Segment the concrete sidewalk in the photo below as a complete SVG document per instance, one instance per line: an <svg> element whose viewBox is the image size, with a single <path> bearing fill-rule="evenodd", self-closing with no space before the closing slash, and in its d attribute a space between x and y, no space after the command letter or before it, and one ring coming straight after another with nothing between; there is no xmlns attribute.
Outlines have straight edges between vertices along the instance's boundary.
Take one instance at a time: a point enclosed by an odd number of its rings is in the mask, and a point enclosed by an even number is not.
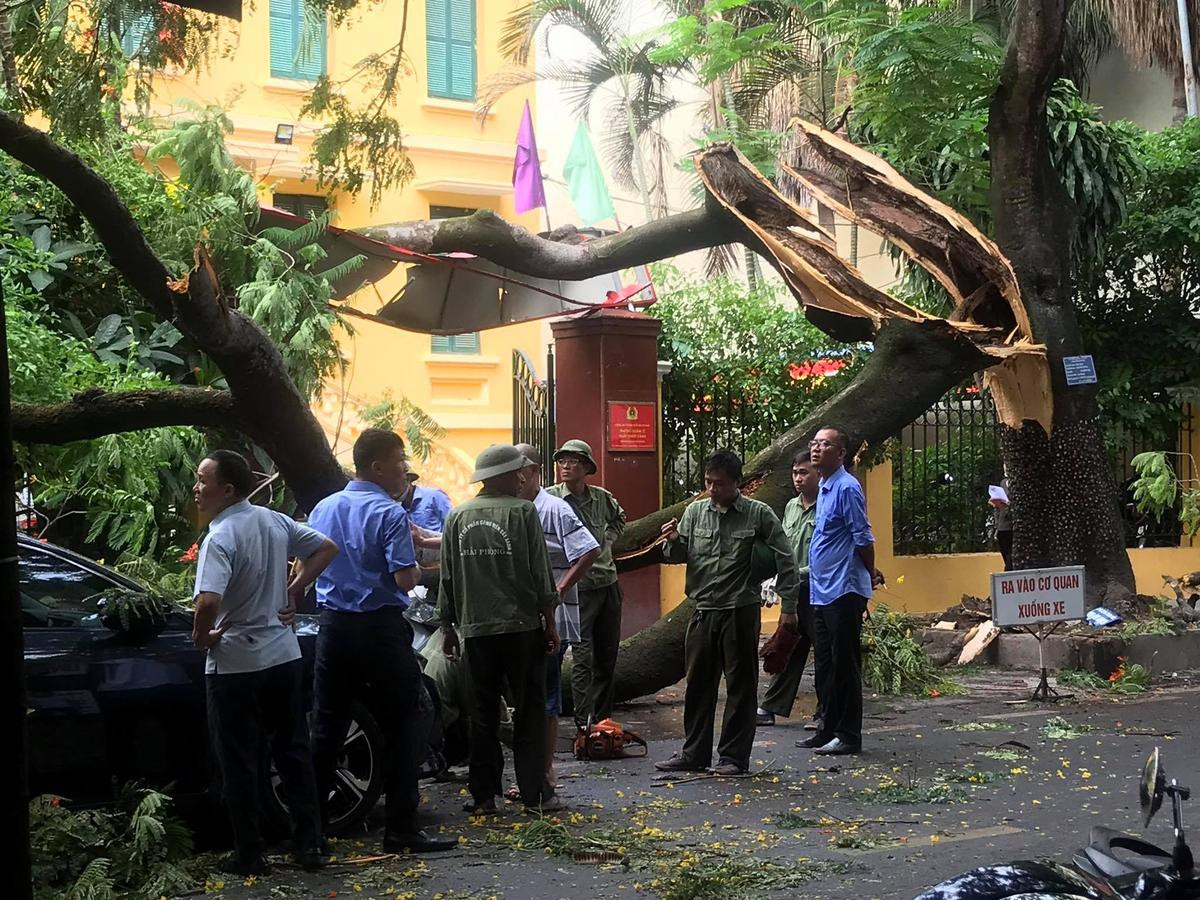
<svg viewBox="0 0 1200 900"><path fill-rule="evenodd" d="M621 709L619 719L651 740L649 758L582 764L559 755L560 790L570 808L557 816L556 828L515 813L470 821L461 811L461 785L427 785L424 790L428 826L460 837L460 850L435 857L395 857L355 863L347 858L378 856L378 824L360 840L339 841L339 862L315 876L282 867L254 884L210 881L210 893L232 898L339 897L543 898L624 897L734 897L909 898L946 877L981 864L1043 856L1064 860L1087 840L1089 826L1103 824L1138 833L1136 786L1143 758L1155 745L1162 746L1167 773L1200 788L1195 754L1188 751L1200 739L1199 688L1181 680L1133 697L1092 696L1050 706L1021 703L1034 684L1032 674L988 669L967 680L967 696L869 701L864 755L825 761L795 747L803 719L759 731L754 754L754 778L656 781L651 761L669 755L678 745L681 705L676 690ZM1169 815L1159 814L1148 839L1170 846ZM591 849L588 863L559 853ZM624 855L625 863L602 864Z"/></svg>

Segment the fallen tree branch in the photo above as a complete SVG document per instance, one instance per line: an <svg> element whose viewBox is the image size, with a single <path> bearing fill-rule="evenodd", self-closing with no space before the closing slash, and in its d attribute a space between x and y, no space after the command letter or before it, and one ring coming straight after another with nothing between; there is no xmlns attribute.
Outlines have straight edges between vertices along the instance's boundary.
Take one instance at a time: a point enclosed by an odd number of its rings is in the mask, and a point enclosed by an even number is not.
<svg viewBox="0 0 1200 900"><path fill-rule="evenodd" d="M115 392L92 389L76 394L69 402L52 405L14 404L12 408L13 436L16 441L34 444L61 444L113 434L160 427L180 425L239 428L241 420L230 392L184 387L178 388Z"/></svg>
<svg viewBox="0 0 1200 900"><path fill-rule="evenodd" d="M538 277L580 280L743 239L746 232L717 205L710 202L704 206L599 238L588 239L572 227L558 229L545 238L504 220L490 210L480 210L469 216L371 226L357 230L368 237L423 254L471 253L524 274Z"/></svg>

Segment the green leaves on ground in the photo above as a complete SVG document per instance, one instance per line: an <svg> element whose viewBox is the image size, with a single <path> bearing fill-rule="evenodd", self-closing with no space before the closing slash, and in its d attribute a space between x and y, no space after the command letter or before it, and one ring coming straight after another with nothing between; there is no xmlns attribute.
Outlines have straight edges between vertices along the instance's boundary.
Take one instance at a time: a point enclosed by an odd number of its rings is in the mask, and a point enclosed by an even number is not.
<svg viewBox="0 0 1200 900"><path fill-rule="evenodd" d="M961 690L956 684L947 679L915 640L912 633L914 621L910 616L893 611L884 604L879 604L872 612L863 629L864 661L864 681L874 690L883 694L913 694L924 696Z"/></svg>
<svg viewBox="0 0 1200 900"><path fill-rule="evenodd" d="M1047 719L1042 728L1042 735L1050 740L1066 740L1080 738L1094 730L1092 726L1085 723L1072 722L1060 716L1055 716Z"/></svg>
<svg viewBox="0 0 1200 900"><path fill-rule="evenodd" d="M70 810L55 796L41 796L30 802L30 830L35 900L107 900L111 898L143 898L149 900L182 894L195 886L195 879L184 867L192 852L191 834L173 814L169 796L132 784L124 786L115 806L102 810Z"/></svg>

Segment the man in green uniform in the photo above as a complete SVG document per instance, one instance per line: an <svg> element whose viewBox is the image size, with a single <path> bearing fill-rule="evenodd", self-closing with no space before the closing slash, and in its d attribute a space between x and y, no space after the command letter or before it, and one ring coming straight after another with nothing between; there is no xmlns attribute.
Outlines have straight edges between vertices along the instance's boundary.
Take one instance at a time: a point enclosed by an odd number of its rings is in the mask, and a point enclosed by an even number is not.
<svg viewBox="0 0 1200 900"><path fill-rule="evenodd" d="M554 456L561 482L548 489L548 493L567 501L601 547L601 554L579 582L580 640L572 648L572 692L576 723L596 722L612 717L614 676L621 631L622 597L611 547L625 527L625 513L615 497L605 489L588 483L586 479L598 470L590 446L582 440L567 440Z"/></svg>
<svg viewBox="0 0 1200 900"><path fill-rule="evenodd" d="M547 811L558 807L556 798L544 788L545 752L544 725L545 657L557 653L559 640L553 615L559 600L539 517L533 504L518 498L528 460L512 445L493 445L480 453L471 480L484 485L477 496L451 512L444 531L438 610L446 656L455 657L459 651L458 631L462 634L473 699L470 728L469 813L494 812L502 791L503 757L498 733L501 683L505 680L515 709L513 739L514 768L525 809Z"/></svg>
<svg viewBox="0 0 1200 900"><path fill-rule="evenodd" d="M797 614L781 613L780 625L799 633L800 637L784 670L773 676L762 703L757 712L757 726L774 726L776 714L789 719L812 644L813 621L808 594L808 549L815 526L816 504L819 476L812 466L808 450L802 450L793 458L792 481L798 496L789 501L784 511L783 529L793 548L798 586ZM810 730L819 730L820 711L819 706L811 724L805 726ZM823 673L815 672L814 677L819 679Z"/></svg>
<svg viewBox="0 0 1200 900"><path fill-rule="evenodd" d="M797 586L792 548L775 513L764 503L742 496L739 489L742 476L742 460L729 450L718 450L705 461L705 486L710 498L691 502L680 521L673 520L662 527L666 562L686 562L685 592L696 605L685 638L686 685L684 718L685 740L682 750L654 766L661 771L699 771L708 768L712 758L715 711L721 674L725 675L727 695L716 765L709 770L719 775L739 775L748 771L756 724L760 588L752 573L753 548L757 540L766 544L774 554L778 574L776 587L785 614L796 616Z"/></svg>

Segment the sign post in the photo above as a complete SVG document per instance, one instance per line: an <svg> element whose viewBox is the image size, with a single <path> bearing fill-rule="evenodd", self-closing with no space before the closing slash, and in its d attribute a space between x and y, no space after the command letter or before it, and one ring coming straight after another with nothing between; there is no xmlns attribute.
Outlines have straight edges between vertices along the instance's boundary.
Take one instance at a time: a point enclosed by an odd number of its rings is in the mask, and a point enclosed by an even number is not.
<svg viewBox="0 0 1200 900"><path fill-rule="evenodd" d="M1085 619L1087 611L1084 590L1084 566L1069 566L998 573L992 574L992 619L997 626L1018 626L1033 635L1038 642L1040 676L1038 685L1030 699L1052 701L1061 696L1049 685L1044 655L1044 641L1062 622Z"/></svg>

